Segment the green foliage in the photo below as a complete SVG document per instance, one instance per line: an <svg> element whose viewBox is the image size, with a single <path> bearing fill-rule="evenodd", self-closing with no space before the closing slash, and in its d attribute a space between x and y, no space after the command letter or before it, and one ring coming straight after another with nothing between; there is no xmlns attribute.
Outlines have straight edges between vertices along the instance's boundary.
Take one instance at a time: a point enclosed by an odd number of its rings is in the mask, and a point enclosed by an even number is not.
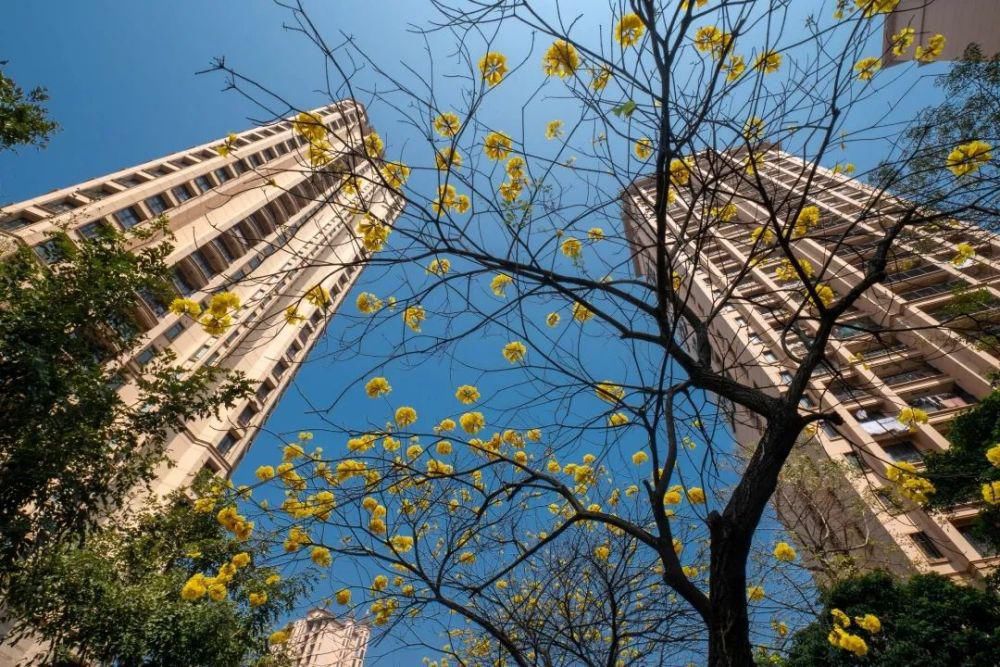
<svg viewBox="0 0 1000 667"><path fill-rule="evenodd" d="M879 665L887 667L936 667L943 664L967 667L993 666L1000 651L1000 598L995 594L956 584L939 575L917 575L901 582L882 571L842 581L823 594L824 610L818 619L794 635L785 665L789 667L812 667L816 665ZM869 647L869 654L862 659L829 644L827 636L833 626L830 613L831 609L839 609L852 618L873 613L883 623L881 632L873 635L853 627L847 629L864 637Z"/></svg>
<svg viewBox="0 0 1000 667"><path fill-rule="evenodd" d="M21 248L0 265L0 475L0 579L49 544L84 535L101 512L118 505L130 490L151 478L162 454L168 432L193 417L204 416L250 392L249 383L241 376L208 367L186 375L165 356L146 367L137 382L137 396L126 403L116 389L129 375L120 358L140 341L142 332L134 316L137 291L165 291L167 270L163 260L171 249L165 244L129 253L124 236L109 232L75 247L64 234L53 239L63 259L43 267L28 248Z"/></svg>
<svg viewBox="0 0 1000 667"><path fill-rule="evenodd" d="M926 474L937 489L930 501L930 508L944 509L957 504L982 500L981 488L984 483L1000 480L1000 470L986 459L986 450L1000 442L1000 392L994 392L975 407L956 417L949 432L950 448L945 452L928 456ZM992 506L984 510L977 519L973 527L973 534L996 550L1000 551L1000 507Z"/></svg>
<svg viewBox="0 0 1000 667"><path fill-rule="evenodd" d="M0 70L0 151L12 149L17 146L28 145L44 146L53 132L58 129L58 125L49 118L44 104L49 98L45 88L37 87L26 93L11 79Z"/></svg>
<svg viewBox="0 0 1000 667"><path fill-rule="evenodd" d="M66 545L48 553L12 577L5 610L15 618L15 635L29 631L51 642L51 655L57 659L80 659L99 664L185 666L233 666L273 661L267 649L267 638L275 622L290 610L295 599L303 590L303 580L284 580L268 585L265 581L275 571L255 565L267 558L268 542L259 538L244 542L233 540L216 520L214 511L198 513L184 494L175 494L163 505L152 503L125 525L108 527L92 533L82 546ZM242 551L251 555L251 565L239 569L229 587L229 596L217 602L206 597L196 601L184 601L179 593L186 580L198 572L214 572ZM248 605L249 592L267 591L267 603L254 607Z"/></svg>

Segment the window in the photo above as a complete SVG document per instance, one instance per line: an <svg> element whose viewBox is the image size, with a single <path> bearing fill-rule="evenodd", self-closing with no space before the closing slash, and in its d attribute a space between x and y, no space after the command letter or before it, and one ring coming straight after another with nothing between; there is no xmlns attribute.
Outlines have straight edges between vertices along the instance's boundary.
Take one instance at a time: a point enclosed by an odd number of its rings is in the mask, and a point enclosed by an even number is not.
<svg viewBox="0 0 1000 667"><path fill-rule="evenodd" d="M779 375L780 375L781 381L787 385L791 383L793 379L793 375L787 371L781 371Z"/></svg>
<svg viewBox="0 0 1000 667"><path fill-rule="evenodd" d="M60 259L63 253L59 245L55 239L50 239L33 247L33 250L39 257L43 261L48 264L52 263Z"/></svg>
<svg viewBox="0 0 1000 667"><path fill-rule="evenodd" d="M226 432L223 437L216 446L216 448L221 455L226 455L240 439L237 436L231 432Z"/></svg>
<svg viewBox="0 0 1000 667"><path fill-rule="evenodd" d="M167 312L167 306L163 303L162 299L151 291L145 288L143 288L138 291L140 297L147 307L159 317L165 315Z"/></svg>
<svg viewBox="0 0 1000 667"><path fill-rule="evenodd" d="M769 351L765 351L762 356L765 361L769 363L775 363L778 361L776 355Z"/></svg>
<svg viewBox="0 0 1000 667"><path fill-rule="evenodd" d="M217 238L211 241L211 244L215 250L221 254L227 261L233 261L235 258L224 242L221 239Z"/></svg>
<svg viewBox="0 0 1000 667"><path fill-rule="evenodd" d="M273 370L273 375L279 378L283 376L287 371L289 367L288 363L283 360L279 360L275 366Z"/></svg>
<svg viewBox="0 0 1000 667"><path fill-rule="evenodd" d="M194 181L197 188L201 193L207 192L213 188L213 186L211 182L207 176L199 176Z"/></svg>
<svg viewBox="0 0 1000 667"><path fill-rule="evenodd" d="M172 283L180 294L184 296L188 296L194 292L195 288L188 280L181 271L174 269L172 276Z"/></svg>
<svg viewBox="0 0 1000 667"><path fill-rule="evenodd" d="M197 361L203 358L211 348L211 344L204 344L198 349L192 357L193 361Z"/></svg>
<svg viewBox="0 0 1000 667"><path fill-rule="evenodd" d="M99 221L88 223L78 228L76 232L86 239L92 239L98 236L102 231L104 227L103 223Z"/></svg>
<svg viewBox="0 0 1000 667"><path fill-rule="evenodd" d="M855 452L849 452L844 455L844 460L851 469L855 471L866 472L870 470L870 467L864 457Z"/></svg>
<svg viewBox="0 0 1000 667"><path fill-rule="evenodd" d="M151 346L145 349L135 356L135 361L140 367L144 367L151 362L156 355L156 350Z"/></svg>
<svg viewBox="0 0 1000 667"><path fill-rule="evenodd" d="M934 560L944 558L943 554L931 538L925 533L921 531L910 535L910 537L923 554L929 559Z"/></svg>
<svg viewBox="0 0 1000 667"><path fill-rule="evenodd" d="M250 156L250 160L251 164L255 167L259 167L263 164L263 160L261 155L262 154L258 153Z"/></svg>
<svg viewBox="0 0 1000 667"><path fill-rule="evenodd" d="M179 337L183 332L185 328L183 321L179 321L165 331L164 336L168 341L172 341Z"/></svg>
<svg viewBox="0 0 1000 667"><path fill-rule="evenodd" d="M44 204L45 209L56 214L72 210L79 205L70 200L58 200Z"/></svg>
<svg viewBox="0 0 1000 667"><path fill-rule="evenodd" d="M227 169L223 168L219 168L214 172L220 183L224 183L229 180L231 177Z"/></svg>
<svg viewBox="0 0 1000 667"><path fill-rule="evenodd" d="M237 173L237 174L241 174L245 173L250 169L246 161L247 160L241 160L235 163L234 162L234 167Z"/></svg>
<svg viewBox="0 0 1000 667"><path fill-rule="evenodd" d="M13 231L27 226L31 224L31 221L23 217L12 217L14 218L9 218L0 223L0 227L5 231Z"/></svg>
<svg viewBox="0 0 1000 667"><path fill-rule="evenodd" d="M906 441L903 442L886 445L883 448L888 456L894 461L899 462L906 462L919 464L923 462L923 457L919 450L910 442Z"/></svg>
<svg viewBox="0 0 1000 667"><path fill-rule="evenodd" d="M240 414L237 421L240 426L246 427L258 412L253 406L248 405Z"/></svg>
<svg viewBox="0 0 1000 667"><path fill-rule="evenodd" d="M169 206L166 200L163 196L158 194L150 197L145 200L147 205L154 215L160 215L169 208Z"/></svg>
<svg viewBox="0 0 1000 667"><path fill-rule="evenodd" d="M961 525L957 525L956 528L960 534L964 537L978 554L984 558L991 557L998 555L997 550L988 542L983 539L975 529L975 525L971 523Z"/></svg>
<svg viewBox="0 0 1000 667"><path fill-rule="evenodd" d="M116 212L113 215L116 220L123 228L128 229L132 228L140 222L139 214L131 206Z"/></svg>
<svg viewBox="0 0 1000 667"><path fill-rule="evenodd" d="M208 261L206 257L200 249L192 253L188 256L198 267L206 278L211 278L216 272Z"/></svg>
<svg viewBox="0 0 1000 667"><path fill-rule="evenodd" d="M273 391L274 387L271 383L265 381L260 385L255 393L256 399L262 403L266 401L271 392Z"/></svg>
<svg viewBox="0 0 1000 667"><path fill-rule="evenodd" d="M192 198L191 192L186 185L179 185L181 186L174 187L171 191L172 193L179 203L182 203Z"/></svg>

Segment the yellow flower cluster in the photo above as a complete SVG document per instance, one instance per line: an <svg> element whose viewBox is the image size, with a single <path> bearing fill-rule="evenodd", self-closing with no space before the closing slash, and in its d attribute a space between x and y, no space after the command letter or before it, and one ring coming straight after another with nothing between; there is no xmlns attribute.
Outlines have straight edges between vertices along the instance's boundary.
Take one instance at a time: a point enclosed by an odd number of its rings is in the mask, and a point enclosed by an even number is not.
<svg viewBox="0 0 1000 667"><path fill-rule="evenodd" d="M512 140L507 134L497 131L492 131L484 138L484 152L489 159L496 161L505 159L511 151L513 146Z"/></svg>
<svg viewBox="0 0 1000 667"><path fill-rule="evenodd" d="M796 259L794 264L792 260L786 258L782 260L775 270L774 276L776 280L783 281L793 281L799 279L799 274L796 269L796 265L806 278L811 278L814 274L814 270L812 265L807 259Z"/></svg>
<svg viewBox="0 0 1000 667"><path fill-rule="evenodd" d="M800 238L804 236L809 232L810 228L815 226L819 223L820 215L820 211L818 207L814 205L803 206L796 219L793 229L793 238Z"/></svg>
<svg viewBox="0 0 1000 667"><path fill-rule="evenodd" d="M392 229L385 223L369 213L365 213L355 230L361 239L364 249L369 252L377 252L381 250L388 239Z"/></svg>
<svg viewBox="0 0 1000 667"><path fill-rule="evenodd" d="M717 27L713 25L699 27L695 34L694 41L694 45L697 50L703 53L709 53L712 57L717 59L723 57L732 45L732 35L721 30Z"/></svg>
<svg viewBox="0 0 1000 667"><path fill-rule="evenodd" d="M854 68L859 80L866 81L870 81L874 76L882 67L882 62L880 58L876 57L867 57L859 60L855 63Z"/></svg>
<svg viewBox="0 0 1000 667"><path fill-rule="evenodd" d="M900 0L854 0L856 7L860 10L865 18L871 18L879 14L889 13L893 11L898 4Z"/></svg>
<svg viewBox="0 0 1000 667"><path fill-rule="evenodd" d="M976 172L992 159L992 147L989 143L978 140L974 140L955 147L948 155L946 161L946 166L957 178Z"/></svg>
<svg viewBox="0 0 1000 667"><path fill-rule="evenodd" d="M243 516L239 514L234 506L228 506L221 509L217 514L217 521L227 530L235 535L238 540L244 541L248 539L252 533L254 527L254 523L249 521Z"/></svg>
<svg viewBox="0 0 1000 667"><path fill-rule="evenodd" d="M471 385L463 385L458 387L455 393L456 399L462 403L468 405L474 403L480 399L480 393L476 387Z"/></svg>
<svg viewBox="0 0 1000 667"><path fill-rule="evenodd" d="M580 59L576 48L566 40L558 39L550 45L543 57L542 63L543 73L547 76L555 76L562 78L572 76L580 65Z"/></svg>
<svg viewBox="0 0 1000 667"><path fill-rule="evenodd" d="M432 203L432 209L436 215L441 215L449 210L459 213L465 213L471 206L471 201L467 195L463 194L459 195L454 185L448 184L447 185L441 184L438 190L438 196Z"/></svg>
<svg viewBox="0 0 1000 667"><path fill-rule="evenodd" d="M383 302L375 295L369 292L361 292L356 299L356 305L359 311L365 314L373 314L379 311L383 306Z"/></svg>
<svg viewBox="0 0 1000 667"><path fill-rule="evenodd" d="M986 455L987 460L994 466L1000 468L1000 443L993 446L987 450Z"/></svg>
<svg viewBox="0 0 1000 667"><path fill-rule="evenodd" d="M427 273L432 275L441 276L448 274L450 272L451 264L449 259L445 258L436 258L430 262L426 270Z"/></svg>
<svg viewBox="0 0 1000 667"><path fill-rule="evenodd" d="M457 114L450 112L444 112L436 117L433 122L434 130L442 136L447 138L451 138L457 135L461 127L461 122Z"/></svg>
<svg viewBox="0 0 1000 667"><path fill-rule="evenodd" d="M1000 480L982 484L981 491L984 502L993 505L1000 505Z"/></svg>
<svg viewBox="0 0 1000 667"><path fill-rule="evenodd" d="M545 138L548 140L555 140L563 135L563 120L553 120L546 123Z"/></svg>
<svg viewBox="0 0 1000 667"><path fill-rule="evenodd" d="M418 304L405 308L402 314L402 318L407 327L418 334L421 330L421 324L426 318L426 314L424 308Z"/></svg>
<svg viewBox="0 0 1000 667"><path fill-rule="evenodd" d="M614 36L622 47L628 47L637 44L641 39L645 32L645 26L640 17L634 13L624 14L615 27Z"/></svg>
<svg viewBox="0 0 1000 667"><path fill-rule="evenodd" d="M582 252L582 244L578 239L571 237L567 237L562 241L561 248L561 252L567 257L575 261L580 259Z"/></svg>
<svg viewBox="0 0 1000 667"><path fill-rule="evenodd" d="M790 562L795 560L797 556L796 550L791 545L786 542L780 542L776 544L773 553L774 557L779 561Z"/></svg>
<svg viewBox="0 0 1000 667"><path fill-rule="evenodd" d="M644 137L636 141L633 148L636 157L643 160L647 159L653 154L653 142L648 138Z"/></svg>
<svg viewBox="0 0 1000 667"><path fill-rule="evenodd" d="M177 298L172 301L169 307L170 312L179 315L186 315L196 318L206 332L212 335L222 335L233 323L233 315L240 306L240 299L234 292L220 292L211 297L208 308L203 312L200 305L192 299L184 298Z"/></svg>
<svg viewBox="0 0 1000 667"><path fill-rule="evenodd" d="M902 409L897 417L897 420L912 431L916 430L918 424L927 424L929 417L925 410L908 406Z"/></svg>
<svg viewBox="0 0 1000 667"><path fill-rule="evenodd" d="M942 34L935 34L929 38L926 45L918 45L915 49L915 60L924 63L930 63L937 59L943 51L947 39Z"/></svg>
<svg viewBox="0 0 1000 667"><path fill-rule="evenodd" d="M595 393L598 398L606 402L613 404L617 404L623 401L625 394L625 389L619 385L608 381L604 381L595 384Z"/></svg>
<svg viewBox="0 0 1000 667"><path fill-rule="evenodd" d="M887 466L886 473L886 479L892 482L902 496L920 505L928 503L928 497L936 491L934 485L928 480L918 474L916 469L910 462L900 461Z"/></svg>
<svg viewBox="0 0 1000 667"><path fill-rule="evenodd" d="M904 55L909 48L915 41L915 29L912 27L904 27L890 37L890 46L894 55L900 56Z"/></svg>
<svg viewBox="0 0 1000 667"><path fill-rule="evenodd" d="M329 290L318 284L308 290L305 294L306 301L315 306L322 308L327 308L333 304Z"/></svg>
<svg viewBox="0 0 1000 667"><path fill-rule="evenodd" d="M234 555L230 561L222 565L215 577L207 577L201 573L194 574L183 586L180 593L181 598L188 601L195 601L207 596L214 601L222 601L228 594L228 586L232 581L239 570L248 566L251 561L250 555L244 551ZM266 593L264 598L266 602Z"/></svg>
<svg viewBox="0 0 1000 667"><path fill-rule="evenodd" d="M526 355L527 348L526 348L525 344L519 341L511 341L504 346L502 352L503 356L509 363L514 364L523 361Z"/></svg>
<svg viewBox="0 0 1000 667"><path fill-rule="evenodd" d="M757 55L754 62L753 67L757 70L766 74L777 72L782 64L782 55L772 50L768 50Z"/></svg>
<svg viewBox="0 0 1000 667"><path fill-rule="evenodd" d="M436 169L443 171L460 168L464 162L460 152L455 147L447 147L437 151L435 157Z"/></svg>
<svg viewBox="0 0 1000 667"><path fill-rule="evenodd" d="M594 314L587 306L579 302L574 302L572 309L572 316L574 320L582 324L593 318Z"/></svg>
<svg viewBox="0 0 1000 667"><path fill-rule="evenodd" d="M506 296L506 289L513 281L513 279L509 274L499 273L492 278L490 285L491 290L496 297L505 298Z"/></svg>
<svg viewBox="0 0 1000 667"><path fill-rule="evenodd" d="M868 652L868 646L864 639L858 635L846 631L851 625L851 618L841 610L834 608L831 612L833 627L828 635L828 642L833 646L852 653L858 657L864 657ZM871 634L877 634L882 630L880 618L872 614L866 614L853 619L857 626Z"/></svg>
<svg viewBox="0 0 1000 667"><path fill-rule="evenodd" d="M494 86L501 82L508 70L507 59L505 55L499 52L488 52L479 60L479 68L483 78L490 87Z"/></svg>
<svg viewBox="0 0 1000 667"><path fill-rule="evenodd" d="M977 255L975 249L970 243L962 242L956 245L956 255L952 258L951 263L956 266L964 266Z"/></svg>

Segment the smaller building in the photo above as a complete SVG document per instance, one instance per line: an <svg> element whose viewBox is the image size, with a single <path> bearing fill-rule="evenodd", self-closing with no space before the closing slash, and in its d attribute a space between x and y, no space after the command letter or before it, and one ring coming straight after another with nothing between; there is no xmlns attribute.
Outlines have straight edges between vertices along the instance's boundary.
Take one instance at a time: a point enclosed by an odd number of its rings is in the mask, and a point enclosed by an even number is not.
<svg viewBox="0 0 1000 667"><path fill-rule="evenodd" d="M305 617L294 622L288 644L290 654L296 667L362 667L370 635L370 626L350 618L340 618L325 609L316 608L309 611Z"/></svg>
<svg viewBox="0 0 1000 667"><path fill-rule="evenodd" d="M937 60L959 60L968 46L973 43L978 44L983 54L988 57L1000 53L1000 0L901 0L894 11L886 16L884 26L884 61L887 66L913 60L914 48L910 47L903 56L893 54L891 48L891 37L903 28L910 27L914 29L915 45L925 44L933 34L945 35L946 41L943 51Z"/></svg>

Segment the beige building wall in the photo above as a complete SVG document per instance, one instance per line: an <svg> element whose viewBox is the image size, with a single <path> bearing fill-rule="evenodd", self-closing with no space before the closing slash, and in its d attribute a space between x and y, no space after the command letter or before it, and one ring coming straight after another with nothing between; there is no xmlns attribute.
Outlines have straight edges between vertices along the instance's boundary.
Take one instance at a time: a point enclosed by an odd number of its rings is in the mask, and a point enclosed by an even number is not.
<svg viewBox="0 0 1000 667"><path fill-rule="evenodd" d="M884 33L884 61L887 66L914 59L914 50L913 46L902 56L897 56L890 51L891 36L904 27L912 27L915 31L915 44L924 44L931 35L942 34L946 39L945 47L939 60L959 60L970 43L977 43L986 57L1000 53L1000 0L901 0L895 11L885 16Z"/></svg>
<svg viewBox="0 0 1000 667"><path fill-rule="evenodd" d="M350 619L340 619L324 609L312 609L305 617L294 622L288 644L295 667L362 667L370 634L370 627Z"/></svg>
<svg viewBox="0 0 1000 667"><path fill-rule="evenodd" d="M968 534L967 525L980 509L975 503L932 514L894 496L883 474L888 463L909 460L919 467L925 454L946 449L949 425L954 416L990 393L989 375L1000 369L995 346L988 351L968 340L962 329L970 323L944 316L942 309L955 298L955 288L984 289L1000 303L1000 239L980 229L956 223L944 232L908 230L898 240L888 279L865 293L837 328L827 349L828 363L816 371L804 407L837 412L845 422L835 429L825 424L811 440L805 439L793 456L774 501L779 514L801 545L831 563L850 556L864 568L881 567L898 572L931 571L973 581L1000 562ZM698 217L680 195L667 211L667 244L698 269L684 276L693 310L710 321L714 363L739 380L779 395L791 378L805 343L783 329L801 296L774 280L775 260L767 260L739 276L749 263L750 233L768 213L737 195L739 215L736 221L711 227L699 251L676 239L685 216ZM829 283L840 295L856 284L880 234L877 215L860 216L875 193L864 184L817 167L808 202L821 210L820 232L796 242L796 252L819 268L829 258ZM639 276L654 276L651 200L656 187L642 179L623 195L623 216ZM813 166L772 147L758 171L777 201L795 201L800 175ZM744 412L725 405L738 444L752 449L764 424ZM929 423L911 432L894 419L907 404L929 412ZM977 335L1000 332L1000 309L990 305L976 318ZM957 267L950 262L960 241L974 245L977 259ZM828 248L850 224L853 230L834 258ZM802 336L807 340L813 325L802 320ZM739 156L725 155L738 174ZM729 191L748 186L735 183L721 187ZM735 283L733 298L724 297Z"/></svg>
<svg viewBox="0 0 1000 667"><path fill-rule="evenodd" d="M171 465L162 468L154 489L164 494L185 484L204 467L227 477L243 457L257 432L362 269L366 255L354 231L358 217L348 205L369 208L373 214L391 224L403 206L400 196L380 186L361 150L363 136L371 131L364 108L349 99L317 110L329 131L336 160L321 170L312 170L306 158L307 141L293 132L290 120L238 133L233 152L224 158L215 151L222 139L4 208L0 215L0 241L32 245L42 261L51 261L53 249L47 233L60 226L81 243L102 224L122 230L147 223L161 214L168 216L176 247L170 257L177 292L204 303L216 292L231 290L243 301L233 327L218 337L209 334L190 319L167 313L166 304L150 295L137 296L138 318L148 330L146 342L132 354L127 366L136 376L156 356L169 349L187 370L212 363L244 372L258 387L255 395L215 418L192 421L172 437L167 449ZM319 283L330 290L334 305L324 310L302 300L304 293ZM362 184L357 195L341 192L344 175L353 171ZM308 320L302 325L288 325L283 310L293 303ZM126 384L121 390L126 399L136 395L135 384Z"/></svg>

